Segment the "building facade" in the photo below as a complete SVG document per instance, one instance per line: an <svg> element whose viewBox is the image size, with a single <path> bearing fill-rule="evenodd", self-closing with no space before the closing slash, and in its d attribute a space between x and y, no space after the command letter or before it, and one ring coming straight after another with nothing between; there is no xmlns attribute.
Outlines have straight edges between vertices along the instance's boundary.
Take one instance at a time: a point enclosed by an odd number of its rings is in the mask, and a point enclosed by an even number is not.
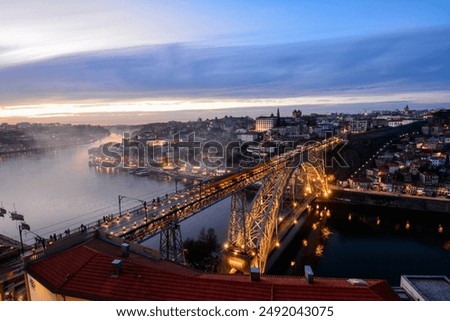
<svg viewBox="0 0 450 321"><path fill-rule="evenodd" d="M277 117L276 117L272 115L268 117L264 116L263 116L256 118L255 125L255 131L258 132L265 132L272 129L272 128L276 127L277 121Z"/></svg>

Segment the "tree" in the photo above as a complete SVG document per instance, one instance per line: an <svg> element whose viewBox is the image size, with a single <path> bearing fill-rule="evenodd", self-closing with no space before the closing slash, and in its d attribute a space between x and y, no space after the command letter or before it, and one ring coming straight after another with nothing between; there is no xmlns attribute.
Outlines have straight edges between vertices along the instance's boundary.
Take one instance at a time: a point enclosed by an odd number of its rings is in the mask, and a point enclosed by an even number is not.
<svg viewBox="0 0 450 321"><path fill-rule="evenodd" d="M203 227L200 232L197 240L189 238L183 242L183 246L185 250L185 257L187 262L192 266L200 270L206 271L213 272L217 270L217 266L219 262L219 254L220 246L217 239L217 236L214 229L210 227L207 231Z"/></svg>

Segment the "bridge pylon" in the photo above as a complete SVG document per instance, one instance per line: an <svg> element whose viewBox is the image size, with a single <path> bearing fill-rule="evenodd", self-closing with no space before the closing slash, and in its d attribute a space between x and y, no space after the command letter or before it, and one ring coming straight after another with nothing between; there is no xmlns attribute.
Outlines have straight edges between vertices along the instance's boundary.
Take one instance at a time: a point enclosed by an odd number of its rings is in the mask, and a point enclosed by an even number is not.
<svg viewBox="0 0 450 321"><path fill-rule="evenodd" d="M228 241L225 245L225 250L222 256L221 273L229 273L232 271L249 271L250 269L251 262L256 253L252 248L250 252L248 247L249 243L249 231L246 226L246 224L248 213L248 202L246 189L242 189L232 194L231 199L231 210L228 234Z"/></svg>
<svg viewBox="0 0 450 321"><path fill-rule="evenodd" d="M177 222L178 221L174 221L169 223L166 227L161 230L160 237L160 250L161 258L173 261L182 264L186 263L183 249L183 245L180 226Z"/></svg>
<svg viewBox="0 0 450 321"><path fill-rule="evenodd" d="M241 246L243 251L247 251L246 247L247 243L246 241L248 237L245 224L246 217L248 213L248 209L247 194L244 189L232 194L231 201L231 213L228 234L228 245L235 246Z"/></svg>

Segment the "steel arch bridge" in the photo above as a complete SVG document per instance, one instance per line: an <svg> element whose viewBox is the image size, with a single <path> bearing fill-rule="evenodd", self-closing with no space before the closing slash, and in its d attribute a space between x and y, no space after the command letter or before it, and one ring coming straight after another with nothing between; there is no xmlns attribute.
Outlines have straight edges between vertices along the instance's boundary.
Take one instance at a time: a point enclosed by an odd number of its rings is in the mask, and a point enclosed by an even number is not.
<svg viewBox="0 0 450 321"><path fill-rule="evenodd" d="M232 210L229 223L228 240L225 246L228 254L243 258L249 263L250 267L258 267L261 273L265 272L268 258L271 252L279 246L279 237L282 226L283 221L290 215L295 215L295 209L303 202L309 204L318 196L328 197L329 191L328 184L322 161L316 158L314 163L308 162L303 162L294 167L286 167L281 170L274 170L263 180L262 185L250 205L244 193L239 192L232 195ZM242 260L229 260L228 266L237 270L250 268L243 268ZM234 265L233 261L240 263Z"/></svg>
<svg viewBox="0 0 450 321"><path fill-rule="evenodd" d="M327 150L340 142L341 138L333 137L323 141L301 146L274 157L254 167L244 169L205 181L172 194L156 202L142 201L142 205L128 209L125 214L120 209L118 215L111 215L102 225L99 219L95 226L101 234L109 238L120 238L125 242L139 243L160 234L160 252L161 258L183 263L184 259L181 236L180 223L206 208L227 197L232 196L232 210L229 228L229 252L246 256L252 265L260 268L261 272L265 271L267 260L272 249L276 247L280 231L284 233L288 222L292 219L292 213L309 204L316 196L329 194L326 177L324 171L324 155ZM252 184L261 184L260 190L249 207L243 191Z"/></svg>

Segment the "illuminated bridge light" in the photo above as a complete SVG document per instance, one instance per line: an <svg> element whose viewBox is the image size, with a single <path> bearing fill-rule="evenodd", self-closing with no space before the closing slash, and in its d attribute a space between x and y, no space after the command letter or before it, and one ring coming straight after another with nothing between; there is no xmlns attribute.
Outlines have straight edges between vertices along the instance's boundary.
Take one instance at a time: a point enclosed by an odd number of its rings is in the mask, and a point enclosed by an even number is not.
<svg viewBox="0 0 450 321"><path fill-rule="evenodd" d="M405 229L408 230L410 229L410 225L409 220L407 220L405 225Z"/></svg>
<svg viewBox="0 0 450 321"><path fill-rule="evenodd" d="M438 229L438 233L442 234L443 232L443 226L440 224L439 223Z"/></svg>
<svg viewBox="0 0 450 321"><path fill-rule="evenodd" d="M291 267L294 267L295 265L295 261L291 261L290 264Z"/></svg>
<svg viewBox="0 0 450 321"><path fill-rule="evenodd" d="M275 244L275 245L277 248L280 247L280 243L278 240Z"/></svg>
<svg viewBox="0 0 450 321"><path fill-rule="evenodd" d="M348 221L351 221L352 219L352 214L349 214L348 217Z"/></svg>

